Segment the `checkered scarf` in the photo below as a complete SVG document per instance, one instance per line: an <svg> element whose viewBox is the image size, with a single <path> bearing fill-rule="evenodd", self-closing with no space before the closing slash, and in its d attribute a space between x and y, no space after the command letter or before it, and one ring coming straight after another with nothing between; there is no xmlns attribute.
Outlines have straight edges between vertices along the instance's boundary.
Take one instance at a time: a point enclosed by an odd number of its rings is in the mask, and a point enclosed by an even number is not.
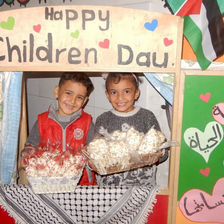
<svg viewBox="0 0 224 224"><path fill-rule="evenodd" d="M78 186L74 192L68 193L39 194L35 194L29 185L4 185L0 184L0 205L15 219L16 223L23 224L23 223L34 224L50 224L48 223L63 224L68 223L83 224L94 223L99 224L132 223L130 224L141 223L145 223L149 214L153 209L153 205L156 201L155 197L159 190L159 186L141 187L129 187L123 186L115 187L85 186Z"/></svg>

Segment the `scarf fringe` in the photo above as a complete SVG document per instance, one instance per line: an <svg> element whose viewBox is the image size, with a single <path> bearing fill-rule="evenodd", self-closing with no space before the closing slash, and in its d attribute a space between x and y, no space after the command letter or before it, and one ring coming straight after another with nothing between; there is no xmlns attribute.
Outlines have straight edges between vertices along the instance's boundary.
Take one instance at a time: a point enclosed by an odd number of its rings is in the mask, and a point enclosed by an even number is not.
<svg viewBox="0 0 224 224"><path fill-rule="evenodd" d="M157 204L157 198L156 200L157 193L158 195L160 191L164 189L164 187L160 186L154 191L154 192L152 196L152 201L146 210L145 213L139 223L140 224L144 224L148 222L148 218L150 215L150 213L153 213L153 209L154 209L156 202Z"/></svg>
<svg viewBox="0 0 224 224"><path fill-rule="evenodd" d="M25 222L21 220L19 216L14 212L13 212L12 208L11 210L9 205L8 207L8 204L1 200L1 197L0 200L0 205L2 209L8 213L8 217L9 216L15 220L15 224L24 224Z"/></svg>

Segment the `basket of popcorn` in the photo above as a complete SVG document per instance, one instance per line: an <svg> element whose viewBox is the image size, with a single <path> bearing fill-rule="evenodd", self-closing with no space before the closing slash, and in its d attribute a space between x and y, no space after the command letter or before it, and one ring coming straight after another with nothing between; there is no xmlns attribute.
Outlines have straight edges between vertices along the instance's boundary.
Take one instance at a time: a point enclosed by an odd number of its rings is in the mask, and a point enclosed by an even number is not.
<svg viewBox="0 0 224 224"><path fill-rule="evenodd" d="M37 147L28 147L22 155L23 162L25 165L25 170L27 175L27 179L29 183L33 189L35 193L39 194L46 193L55 193L70 192L74 192L75 189L82 175L83 170L86 163L86 158L80 150L74 150L70 149L63 152L58 151L56 148L54 149L47 147L39 146Z"/></svg>
<svg viewBox="0 0 224 224"><path fill-rule="evenodd" d="M173 140L167 141L165 136L161 131L156 130L153 125L145 135L139 132L132 127L131 126L127 132L116 131L110 134L109 135L105 129L101 129L100 132L104 137L97 138L93 140L85 147L85 152L83 149L83 152L89 159L96 168L99 175L104 175L126 171L154 164L164 155L165 149L171 146L176 146L179 144Z"/></svg>

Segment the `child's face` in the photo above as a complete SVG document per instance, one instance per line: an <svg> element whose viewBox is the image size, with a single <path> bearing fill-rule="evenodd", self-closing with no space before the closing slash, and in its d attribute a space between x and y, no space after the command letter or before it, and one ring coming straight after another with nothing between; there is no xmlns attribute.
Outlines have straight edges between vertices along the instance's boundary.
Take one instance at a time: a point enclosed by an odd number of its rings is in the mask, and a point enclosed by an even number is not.
<svg viewBox="0 0 224 224"><path fill-rule="evenodd" d="M78 111L79 109L83 107L83 106L86 102L88 98L86 95L87 95L87 91L86 87L82 84L77 82L74 82L70 80L68 80L61 86L56 86L54 90L54 95L58 100L58 110L57 112L59 115L66 116L72 115L73 113Z"/></svg>
<svg viewBox="0 0 224 224"><path fill-rule="evenodd" d="M115 84L116 83L110 82L108 87L108 91L105 92L108 99L112 105L114 109L120 112L128 112L133 110L135 101L139 96L140 92L129 79L121 79L119 83Z"/></svg>

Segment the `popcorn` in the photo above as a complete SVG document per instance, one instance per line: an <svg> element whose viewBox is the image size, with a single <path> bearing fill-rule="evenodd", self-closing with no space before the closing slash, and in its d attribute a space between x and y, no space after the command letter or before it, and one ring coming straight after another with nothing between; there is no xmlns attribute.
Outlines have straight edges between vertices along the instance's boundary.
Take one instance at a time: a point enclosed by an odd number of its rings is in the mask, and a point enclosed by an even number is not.
<svg viewBox="0 0 224 224"><path fill-rule="evenodd" d="M63 175L65 171L65 170L61 168L63 167L57 164L56 163L53 167L49 167L51 168L50 175L52 177L54 177L63 176Z"/></svg>
<svg viewBox="0 0 224 224"><path fill-rule="evenodd" d="M110 157L116 158L117 157L129 157L129 149L127 145L124 141L110 141L109 143L108 141L109 147Z"/></svg>
<svg viewBox="0 0 224 224"><path fill-rule="evenodd" d="M166 139L165 135L161 132L155 129L153 128L155 127L151 127L150 129L145 135L142 140L138 150L139 154L142 154L155 153L162 144L163 143L164 143Z"/></svg>
<svg viewBox="0 0 224 224"><path fill-rule="evenodd" d="M166 140L165 135L161 132L152 127L150 129L145 135L134 129L134 127L130 127L127 132L115 131L110 134L101 129L101 133L105 137L97 138L92 141L87 145L86 150L88 156L96 167L99 174L103 175L113 173L124 171L152 164L158 161L159 158L163 156L164 152L163 150L159 150L159 148ZM168 143L166 147L170 146Z"/></svg>
<svg viewBox="0 0 224 224"><path fill-rule="evenodd" d="M122 140L126 138L126 132L122 132L122 131L117 130L115 131L110 135L113 137L117 140Z"/></svg>
<svg viewBox="0 0 224 224"><path fill-rule="evenodd" d="M43 157L38 158L36 160L36 164L44 166L48 165L47 164L47 159Z"/></svg>
<svg viewBox="0 0 224 224"><path fill-rule="evenodd" d="M69 161L66 162L69 162L71 166L71 164L76 163L77 161L81 161L82 160L75 157L79 157L79 156L70 156L69 159L68 159ZM66 161L66 160L65 161Z"/></svg>
<svg viewBox="0 0 224 224"><path fill-rule="evenodd" d="M48 177L50 174L50 167L46 166L45 167L39 168L37 168L37 176L39 176ZM33 175L28 175L31 176Z"/></svg>
<svg viewBox="0 0 224 224"><path fill-rule="evenodd" d="M127 131L127 133L125 141L130 149L131 150L137 150L139 146L139 144L140 144L143 137L143 134L142 134L136 130L132 127Z"/></svg>
<svg viewBox="0 0 224 224"><path fill-rule="evenodd" d="M26 167L26 174L29 176L37 177L38 176L38 172L35 166L30 166Z"/></svg>
<svg viewBox="0 0 224 224"><path fill-rule="evenodd" d="M72 165L67 169L63 175L64 176L74 176L78 175L78 173L77 166L74 164Z"/></svg>
<svg viewBox="0 0 224 224"><path fill-rule="evenodd" d="M81 170L83 169L86 162L86 158L81 152L81 150L75 150L70 147L68 151L62 152L58 151L56 146L54 146L58 144L51 144L48 142L47 146L42 143L37 147L31 147L27 150L25 149L22 155L22 159L25 159L26 163L26 167L25 169L28 176L33 177L58 177L75 176L79 175ZM49 144L51 147L47 147Z"/></svg>
<svg viewBox="0 0 224 224"><path fill-rule="evenodd" d="M75 161L74 157L72 157L73 159L72 160L68 159L65 159L63 163L63 169L66 170L70 167L73 162L74 164L74 159ZM71 163L71 161L72 161L72 162Z"/></svg>
<svg viewBox="0 0 224 224"><path fill-rule="evenodd" d="M45 158L47 159L45 160L49 160L51 158L52 154L50 152L46 151L45 151L42 156Z"/></svg>
<svg viewBox="0 0 224 224"><path fill-rule="evenodd" d="M34 167L35 166L37 162L35 161L38 159L34 158L30 158L28 161L28 163L30 167Z"/></svg>
<svg viewBox="0 0 224 224"><path fill-rule="evenodd" d="M97 138L99 139L94 139L93 141L89 143L88 147L88 151L91 155L92 158L96 160L103 158L107 159L105 158L107 157L104 156L108 154L109 146L106 140L102 138Z"/></svg>

